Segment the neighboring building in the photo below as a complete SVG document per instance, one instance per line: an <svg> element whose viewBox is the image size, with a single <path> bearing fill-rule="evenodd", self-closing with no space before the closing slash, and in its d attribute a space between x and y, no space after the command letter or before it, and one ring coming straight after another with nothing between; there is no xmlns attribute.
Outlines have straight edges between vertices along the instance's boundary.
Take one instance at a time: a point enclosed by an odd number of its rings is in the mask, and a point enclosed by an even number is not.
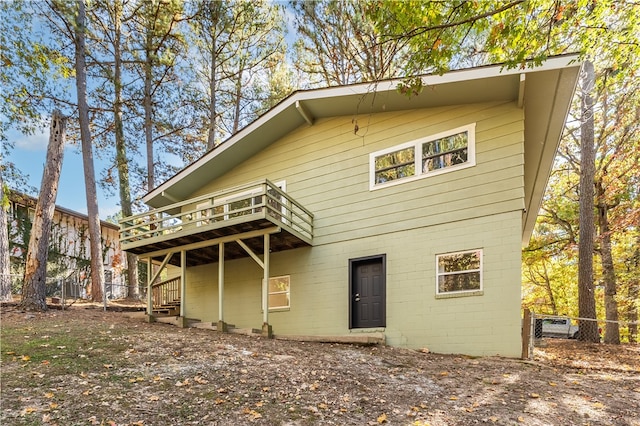
<svg viewBox="0 0 640 426"><path fill-rule="evenodd" d="M329 336L362 336L383 334L388 345L412 348L428 348L434 352L517 357L521 352L521 249L531 235L581 67L575 56L552 57L540 67L508 70L498 65L424 76L424 92L412 97L398 93L398 80L296 92L234 136L147 194L143 200L154 210L121 220L122 248L158 265L156 276L168 265L172 286L171 294L155 283L147 313L154 314L174 302L181 326L186 326L187 318L216 324L222 331L231 324L243 328L262 327L263 334Z"/></svg>
<svg viewBox="0 0 640 426"><path fill-rule="evenodd" d="M61 286L64 282L66 296L87 297L87 292L90 288L90 254L87 216L56 205L51 226L47 270L48 293L61 292ZM9 244L12 274L19 277L23 276L31 228L38 199L12 190L9 194L10 205L9 212ZM118 298L127 296L124 273L126 266L126 258L120 248L118 225L101 220L101 227L106 291L109 298Z"/></svg>

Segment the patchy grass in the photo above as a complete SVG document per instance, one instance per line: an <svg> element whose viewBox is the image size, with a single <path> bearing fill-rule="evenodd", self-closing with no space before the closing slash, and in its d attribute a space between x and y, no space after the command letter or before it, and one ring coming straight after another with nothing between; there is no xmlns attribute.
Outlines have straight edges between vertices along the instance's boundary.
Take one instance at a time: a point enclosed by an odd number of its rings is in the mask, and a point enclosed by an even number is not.
<svg viewBox="0 0 640 426"><path fill-rule="evenodd" d="M114 332L113 327L109 328L103 324L85 324L73 322L67 322L63 317L55 318L43 327L30 326L18 327L13 329L6 327L2 328L3 349L11 349L2 352L2 361L14 361L18 360L31 364L42 364L47 366L49 375L77 373L93 368L97 362L103 361L107 363L116 355L123 352L127 347L123 340L123 335L126 330L120 329Z"/></svg>
<svg viewBox="0 0 640 426"><path fill-rule="evenodd" d="M277 341L141 322L118 313L75 307L70 310L31 314L3 306L1 320L1 399L0 425L228 425L246 424L283 425L331 424L372 425L384 424L419 425L525 424L530 425L640 425L637 415L640 410L640 353L637 346L577 346L577 342L552 341L537 353L533 362L493 358L477 358L432 354L392 348Z"/></svg>

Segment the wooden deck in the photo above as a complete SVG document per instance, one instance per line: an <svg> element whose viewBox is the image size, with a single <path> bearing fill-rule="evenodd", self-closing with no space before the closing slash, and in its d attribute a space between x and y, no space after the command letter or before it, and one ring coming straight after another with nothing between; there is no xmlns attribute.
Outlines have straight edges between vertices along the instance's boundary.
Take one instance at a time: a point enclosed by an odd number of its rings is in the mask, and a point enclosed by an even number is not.
<svg viewBox="0 0 640 426"><path fill-rule="evenodd" d="M209 194L122 219L120 223L120 241L123 250L142 256L158 256L181 247L188 249L187 266L194 266L218 261L218 245L206 243L225 240L225 259L233 259L248 256L247 251L234 241L232 237L237 236L255 253L263 252L264 240L261 232L272 232L270 243L270 251L280 251L312 245L313 235L313 214L268 180L264 180ZM179 253L175 253L169 262L176 265L180 263ZM274 228L280 232L273 232Z"/></svg>

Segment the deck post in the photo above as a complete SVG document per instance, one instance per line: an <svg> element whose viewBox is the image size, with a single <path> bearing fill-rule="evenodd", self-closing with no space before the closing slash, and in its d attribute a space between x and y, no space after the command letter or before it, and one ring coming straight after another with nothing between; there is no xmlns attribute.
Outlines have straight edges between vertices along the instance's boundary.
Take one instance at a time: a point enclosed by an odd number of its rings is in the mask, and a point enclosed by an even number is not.
<svg viewBox="0 0 640 426"><path fill-rule="evenodd" d="M271 327L268 322L268 301L269 279L270 240L270 234L264 234L264 245L263 268L262 296L263 306L263 316L262 335L269 338L272 337L272 332Z"/></svg>
<svg viewBox="0 0 640 426"><path fill-rule="evenodd" d="M186 251L182 249L181 253L181 280L180 297L181 303L180 312L180 316L184 317L185 315L186 283Z"/></svg>
<svg viewBox="0 0 640 426"><path fill-rule="evenodd" d="M147 261L147 316L151 319L153 311L152 302L152 258L148 258Z"/></svg>
<svg viewBox="0 0 640 426"><path fill-rule="evenodd" d="M186 328L187 326L187 321L185 315L186 307L185 309L186 295L186 251L182 249L180 253L181 257L180 265L181 267L181 275L180 280L181 284L180 291L180 317L178 323L179 327Z"/></svg>
<svg viewBox="0 0 640 426"><path fill-rule="evenodd" d="M219 245L218 276L218 285L219 289L218 298L218 303L219 317L218 321L217 330L221 332L228 332L227 325L224 321L224 247L224 242L220 242Z"/></svg>

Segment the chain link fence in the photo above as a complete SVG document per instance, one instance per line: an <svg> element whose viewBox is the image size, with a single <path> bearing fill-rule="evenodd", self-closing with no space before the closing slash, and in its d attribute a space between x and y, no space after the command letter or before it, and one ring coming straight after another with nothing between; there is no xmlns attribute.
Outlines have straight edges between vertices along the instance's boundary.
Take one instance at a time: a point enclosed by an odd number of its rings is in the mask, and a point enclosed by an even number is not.
<svg viewBox="0 0 640 426"><path fill-rule="evenodd" d="M532 359L535 347L541 348L547 345L547 339L578 339L580 334L580 324L587 322L596 322L601 342L607 324L618 324L622 341L633 343L637 343L638 339L637 333L639 321L615 321L587 318L540 314L525 310L523 322L523 333L522 331L523 342L522 359Z"/></svg>
<svg viewBox="0 0 640 426"><path fill-rule="evenodd" d="M88 276L82 272L75 271L62 278L47 278L45 285L45 296L49 299L52 305L60 305L62 309L78 301L84 301L90 299L90 280ZM106 271L105 276L105 281L103 289L103 303L105 308L111 303L115 301L127 298L134 303L138 300L141 304L146 303L146 288L140 285L136 291L132 291L129 285L114 280L110 271ZM13 296L18 296L22 293L23 279L23 275L19 274L8 274L11 285L11 292Z"/></svg>

